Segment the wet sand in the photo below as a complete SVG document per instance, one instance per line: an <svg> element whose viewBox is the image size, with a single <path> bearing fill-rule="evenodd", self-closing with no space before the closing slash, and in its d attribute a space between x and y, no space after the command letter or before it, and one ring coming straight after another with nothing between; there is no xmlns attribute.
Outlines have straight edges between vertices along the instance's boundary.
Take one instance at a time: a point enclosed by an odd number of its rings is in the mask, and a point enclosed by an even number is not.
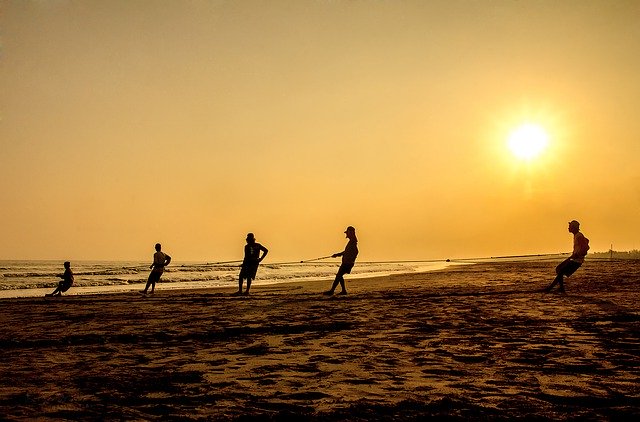
<svg viewBox="0 0 640 422"><path fill-rule="evenodd" d="M88 420L254 420L408 420L431 415L458 419L510 419L516 417L568 420L576 418L598 420L640 416L640 261L588 261L567 282L567 295L539 293L551 280L556 262L483 264L454 267L442 271L349 281L349 296L327 298L320 294L331 282L280 285L258 288L247 299L228 296L234 290L163 291L160 283L153 297L125 294L1 300L0 419L14 420L49 419Z"/></svg>

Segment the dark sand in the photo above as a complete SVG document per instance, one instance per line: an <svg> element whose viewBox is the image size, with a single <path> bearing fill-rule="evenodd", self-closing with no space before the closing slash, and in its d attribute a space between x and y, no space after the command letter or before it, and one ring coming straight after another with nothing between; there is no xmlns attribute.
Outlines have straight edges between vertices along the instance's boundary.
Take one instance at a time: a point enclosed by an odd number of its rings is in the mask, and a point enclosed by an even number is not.
<svg viewBox="0 0 640 422"><path fill-rule="evenodd" d="M579 419L601 420L640 416L640 263L636 261L588 261L567 283L567 295L535 292L551 282L555 262L484 264L452 268L439 272L350 281L348 297L326 298L320 294L331 282L271 286L259 289L249 298L229 298L234 286L225 291L163 291L160 283L155 296L145 298L135 294L80 296L57 299L33 298L0 300L1 345L0 376L0 419L137 420L257 419L292 420L406 420L435 415L458 419L504 419L518 417L564 420Z"/></svg>

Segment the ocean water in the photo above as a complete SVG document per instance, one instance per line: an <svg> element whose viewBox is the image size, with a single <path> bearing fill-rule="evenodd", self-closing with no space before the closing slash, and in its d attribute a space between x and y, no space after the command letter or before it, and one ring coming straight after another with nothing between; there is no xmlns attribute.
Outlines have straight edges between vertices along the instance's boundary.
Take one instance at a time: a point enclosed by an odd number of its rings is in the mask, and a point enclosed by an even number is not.
<svg viewBox="0 0 640 422"><path fill-rule="evenodd" d="M143 288L149 273L149 262L103 261L78 261L70 263L75 279L74 285L66 294L73 295L135 291ZM0 261L0 298L40 296L50 292L57 286L60 279L58 275L64 272L63 261ZM234 263L172 262L165 270L157 289L204 288L220 287L237 288L237 282L240 262ZM252 285L264 285L280 283L319 280L333 280L339 265L339 260L327 260L322 262L304 263L264 263L260 265L257 277ZM447 264L443 262L404 262L370 263L356 263L350 278L360 278L373 276L427 271L444 268Z"/></svg>

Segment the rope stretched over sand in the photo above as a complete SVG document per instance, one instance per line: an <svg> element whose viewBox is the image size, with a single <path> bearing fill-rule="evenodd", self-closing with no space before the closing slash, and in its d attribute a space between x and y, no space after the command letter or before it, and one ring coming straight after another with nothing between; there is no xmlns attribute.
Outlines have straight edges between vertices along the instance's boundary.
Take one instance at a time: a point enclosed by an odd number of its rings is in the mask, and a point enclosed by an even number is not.
<svg viewBox="0 0 640 422"><path fill-rule="evenodd" d="M438 263L476 263L499 262L505 260L513 260L544 261L559 258L570 254L566 253L548 253L546 254L505 255L501 256L494 256L467 258L452 258L402 260L359 261L357 265L405 264ZM335 265L335 262L329 262L323 263L317 261L333 258L333 256L326 256L296 261L272 262L265 263L265 265L276 265L281 266L307 264L322 265ZM202 266L223 266L228 265L239 266L243 260L233 260L231 261L223 261L207 263ZM594 257L593 259L599 259Z"/></svg>
<svg viewBox="0 0 640 422"><path fill-rule="evenodd" d="M522 259L527 258L531 261L536 260L544 260L569 254L565 253L551 253L549 254L510 255L485 257L446 259L428 259L406 260L392 260L370 261L358 261L358 265L365 265L369 264L373 265L386 264L408 264L431 263L437 263L441 262L448 263L452 262L455 263L489 262L493 260ZM305 263L322 259L331 258L331 256L328 257L318 258L302 261L299 263Z"/></svg>

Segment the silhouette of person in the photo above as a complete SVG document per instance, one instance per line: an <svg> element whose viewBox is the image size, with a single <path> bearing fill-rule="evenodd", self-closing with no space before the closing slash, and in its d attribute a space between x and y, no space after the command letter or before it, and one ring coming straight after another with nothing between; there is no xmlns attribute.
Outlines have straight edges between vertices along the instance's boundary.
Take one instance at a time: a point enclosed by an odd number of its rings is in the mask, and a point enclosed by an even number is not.
<svg viewBox="0 0 640 422"><path fill-rule="evenodd" d="M349 240L343 252L333 254L332 257L342 257L342 262L339 268L332 286L329 291L324 292L325 295L333 295L339 283L342 289L339 295L347 295L344 278L344 274L350 274L351 271L355 263L356 258L358 254L357 239L354 227L349 226L344 233Z"/></svg>
<svg viewBox="0 0 640 422"><path fill-rule="evenodd" d="M589 248L589 240L580 231L580 223L573 219L569 224L568 231L574 235L573 242L573 250L571 256L559 264L556 268L556 276L554 280L544 291L549 293L555 285L559 283L559 291L563 293L565 292L563 280L564 276L570 277L582 264Z"/></svg>
<svg viewBox="0 0 640 422"><path fill-rule="evenodd" d="M161 251L161 244L157 243L155 246L156 253L155 251L153 258L153 262L150 267L151 269L145 288L140 292L146 295L150 286L151 288L150 294L153 294L155 289L155 285L160 279L164 271L164 267L168 265L171 261L171 257Z"/></svg>
<svg viewBox="0 0 640 422"><path fill-rule="evenodd" d="M70 261L65 261L64 266L65 270L63 274L57 275L62 279L59 283L55 290L52 293L44 295L48 297L55 296L61 296L61 292L66 292L73 284L74 280L74 276L72 271L70 267Z"/></svg>
<svg viewBox="0 0 640 422"><path fill-rule="evenodd" d="M237 292L232 295L237 296L242 295L243 280L247 279L247 286L244 295L249 295L251 284L256 276L259 264L266 256L268 253L268 249L259 243L256 242L255 237L253 233L248 233L246 239L247 243L244 248L244 258L241 266L241 270L239 276L239 288ZM259 255L262 250L262 256Z"/></svg>

